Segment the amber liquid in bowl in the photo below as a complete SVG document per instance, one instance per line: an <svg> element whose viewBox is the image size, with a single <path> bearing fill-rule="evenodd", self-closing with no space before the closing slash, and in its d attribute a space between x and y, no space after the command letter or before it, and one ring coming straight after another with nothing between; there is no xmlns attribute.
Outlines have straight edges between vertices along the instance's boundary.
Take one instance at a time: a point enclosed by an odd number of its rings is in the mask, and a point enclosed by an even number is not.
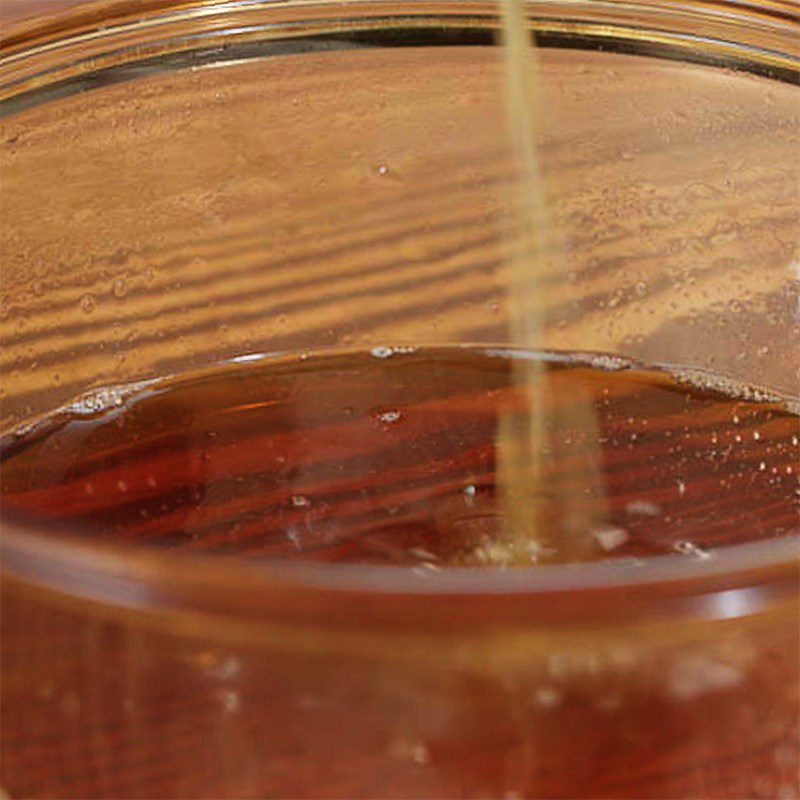
<svg viewBox="0 0 800 800"><path fill-rule="evenodd" d="M2 513L46 524L71 523L88 536L204 552L234 552L250 556L415 566L422 575L450 565L503 566L615 558L634 569L650 554L711 559L718 547L793 534L798 509L796 465L798 422L796 403L698 373L669 373L606 356L458 347L433 349L385 346L363 351L243 358L196 375L97 390L2 439ZM537 493L541 529L534 538L509 528L496 475L498 419L508 414L543 414L545 431L543 479ZM516 360L536 360L542 368L544 408L530 409L512 368ZM571 404L589 404L597 422L590 431L575 426Z"/></svg>

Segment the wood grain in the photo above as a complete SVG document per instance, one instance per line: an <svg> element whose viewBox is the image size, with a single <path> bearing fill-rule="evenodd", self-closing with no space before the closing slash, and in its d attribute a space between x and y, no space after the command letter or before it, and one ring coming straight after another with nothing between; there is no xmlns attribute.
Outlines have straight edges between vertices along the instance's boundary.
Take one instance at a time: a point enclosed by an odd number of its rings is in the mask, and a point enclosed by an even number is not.
<svg viewBox="0 0 800 800"><path fill-rule="evenodd" d="M15 378L3 404L6 424L42 411L92 385L150 377L252 351L382 342L505 341L507 334L504 222L515 168L504 143L496 57L491 48L413 49L381 56L365 51L270 59L227 69L183 73L98 90L24 112L4 120L2 161L3 369ZM793 392L796 352L790 311L797 287L789 267L796 248L797 167L793 136L798 117L792 87L693 66L595 53L547 51L545 84L559 131L544 132L542 163L553 190L556 221L564 228L569 265L546 278L546 347L619 351L634 357L702 366Z"/></svg>

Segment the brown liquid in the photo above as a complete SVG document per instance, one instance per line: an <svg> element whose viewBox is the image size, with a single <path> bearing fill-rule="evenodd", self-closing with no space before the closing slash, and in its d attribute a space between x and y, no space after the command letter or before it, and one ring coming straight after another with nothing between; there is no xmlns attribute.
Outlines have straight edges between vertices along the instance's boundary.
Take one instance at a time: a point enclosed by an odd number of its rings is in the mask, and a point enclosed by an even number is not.
<svg viewBox="0 0 800 800"><path fill-rule="evenodd" d="M753 400L753 390L727 393L611 359L460 348L412 351L380 347L371 351L242 360L194 376L96 392L2 440L2 510L5 517L26 517L40 524L65 524L91 535L197 550L334 561L421 565L500 565L673 554L702 558L721 545L792 534L797 531L797 415L780 398ZM495 477L497 425L502 416L528 413L526 389L514 384L514 361L536 358L542 367L542 416L546 442L537 507L545 527L547 547L508 527ZM594 508L603 497L604 518L577 532L569 547L558 547L583 505ZM589 400L597 418L594 431L570 427L569 405ZM586 458L596 459L600 459L587 474Z"/></svg>

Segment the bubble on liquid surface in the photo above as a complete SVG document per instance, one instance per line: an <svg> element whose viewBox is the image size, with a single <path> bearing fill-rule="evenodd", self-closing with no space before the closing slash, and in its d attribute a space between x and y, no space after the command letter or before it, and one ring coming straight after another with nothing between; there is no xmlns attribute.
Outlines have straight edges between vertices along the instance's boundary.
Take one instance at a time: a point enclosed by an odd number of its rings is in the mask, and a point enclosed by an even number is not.
<svg viewBox="0 0 800 800"><path fill-rule="evenodd" d="M462 491L466 505L471 508L475 506L475 500L477 492L477 487L473 484L469 484L463 488Z"/></svg>
<svg viewBox="0 0 800 800"><path fill-rule="evenodd" d="M629 534L623 529L619 527L606 526L593 531L593 536L601 548L605 551L612 551L623 545L629 538Z"/></svg>
<svg viewBox="0 0 800 800"><path fill-rule="evenodd" d="M417 348L413 346L392 346L381 345L373 347L370 351L370 353L373 357L381 359L389 358L395 355L411 354L416 352Z"/></svg>
<svg viewBox="0 0 800 800"><path fill-rule="evenodd" d="M422 547L413 547L408 550L408 554L417 560L424 562L432 562L437 560L437 555Z"/></svg>
<svg viewBox="0 0 800 800"><path fill-rule="evenodd" d="M712 554L708 551L687 540L682 540L674 543L673 546L673 550L677 553L695 558L699 560L706 560L711 558Z"/></svg>
<svg viewBox="0 0 800 800"><path fill-rule="evenodd" d="M399 421L402 417L402 413L397 410L388 410L376 414L376 418L381 422L387 424L393 424Z"/></svg>
<svg viewBox="0 0 800 800"><path fill-rule="evenodd" d="M588 362L595 368L610 371L618 371L630 368L631 363L625 359L609 355L601 354L590 354L587 358Z"/></svg>
<svg viewBox="0 0 800 800"><path fill-rule="evenodd" d="M662 508L658 504L645 500L637 500L628 503L626 506L626 511L629 515L636 516L641 516L658 517L662 512Z"/></svg>
<svg viewBox="0 0 800 800"><path fill-rule="evenodd" d="M706 370L672 366L666 366L667 371L680 383L686 385L694 390L700 388L709 391L717 392L751 402L772 402L787 405L793 413L800 413L800 404L797 399L788 397L764 388L741 383L722 375L715 374ZM734 416L734 423L738 423L738 417Z"/></svg>
<svg viewBox="0 0 800 800"><path fill-rule="evenodd" d="M112 409L121 407L127 398L140 392L155 382L153 381L141 381L120 386L105 387L97 390L88 392L78 397L71 403L58 410L72 413L93 415L106 412Z"/></svg>

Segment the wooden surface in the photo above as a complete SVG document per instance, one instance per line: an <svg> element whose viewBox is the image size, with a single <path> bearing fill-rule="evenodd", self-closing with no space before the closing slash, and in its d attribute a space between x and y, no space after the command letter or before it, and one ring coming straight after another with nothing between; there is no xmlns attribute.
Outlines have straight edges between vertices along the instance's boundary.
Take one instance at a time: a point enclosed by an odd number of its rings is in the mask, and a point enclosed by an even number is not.
<svg viewBox="0 0 800 800"><path fill-rule="evenodd" d="M0 243L4 262L1 365L12 377L2 411L7 424L51 408L91 386L158 376L249 352L400 342L433 343L508 341L504 215L516 170L506 148L496 50L492 48L409 49L307 55L163 76L84 93L7 118L3 123ZM546 122L541 156L569 263L546 278L544 347L619 352L642 360L703 367L796 394L799 337L793 313L798 286L791 265L797 253L797 104L792 86L695 65L566 50L546 53L545 90L553 115Z"/></svg>

